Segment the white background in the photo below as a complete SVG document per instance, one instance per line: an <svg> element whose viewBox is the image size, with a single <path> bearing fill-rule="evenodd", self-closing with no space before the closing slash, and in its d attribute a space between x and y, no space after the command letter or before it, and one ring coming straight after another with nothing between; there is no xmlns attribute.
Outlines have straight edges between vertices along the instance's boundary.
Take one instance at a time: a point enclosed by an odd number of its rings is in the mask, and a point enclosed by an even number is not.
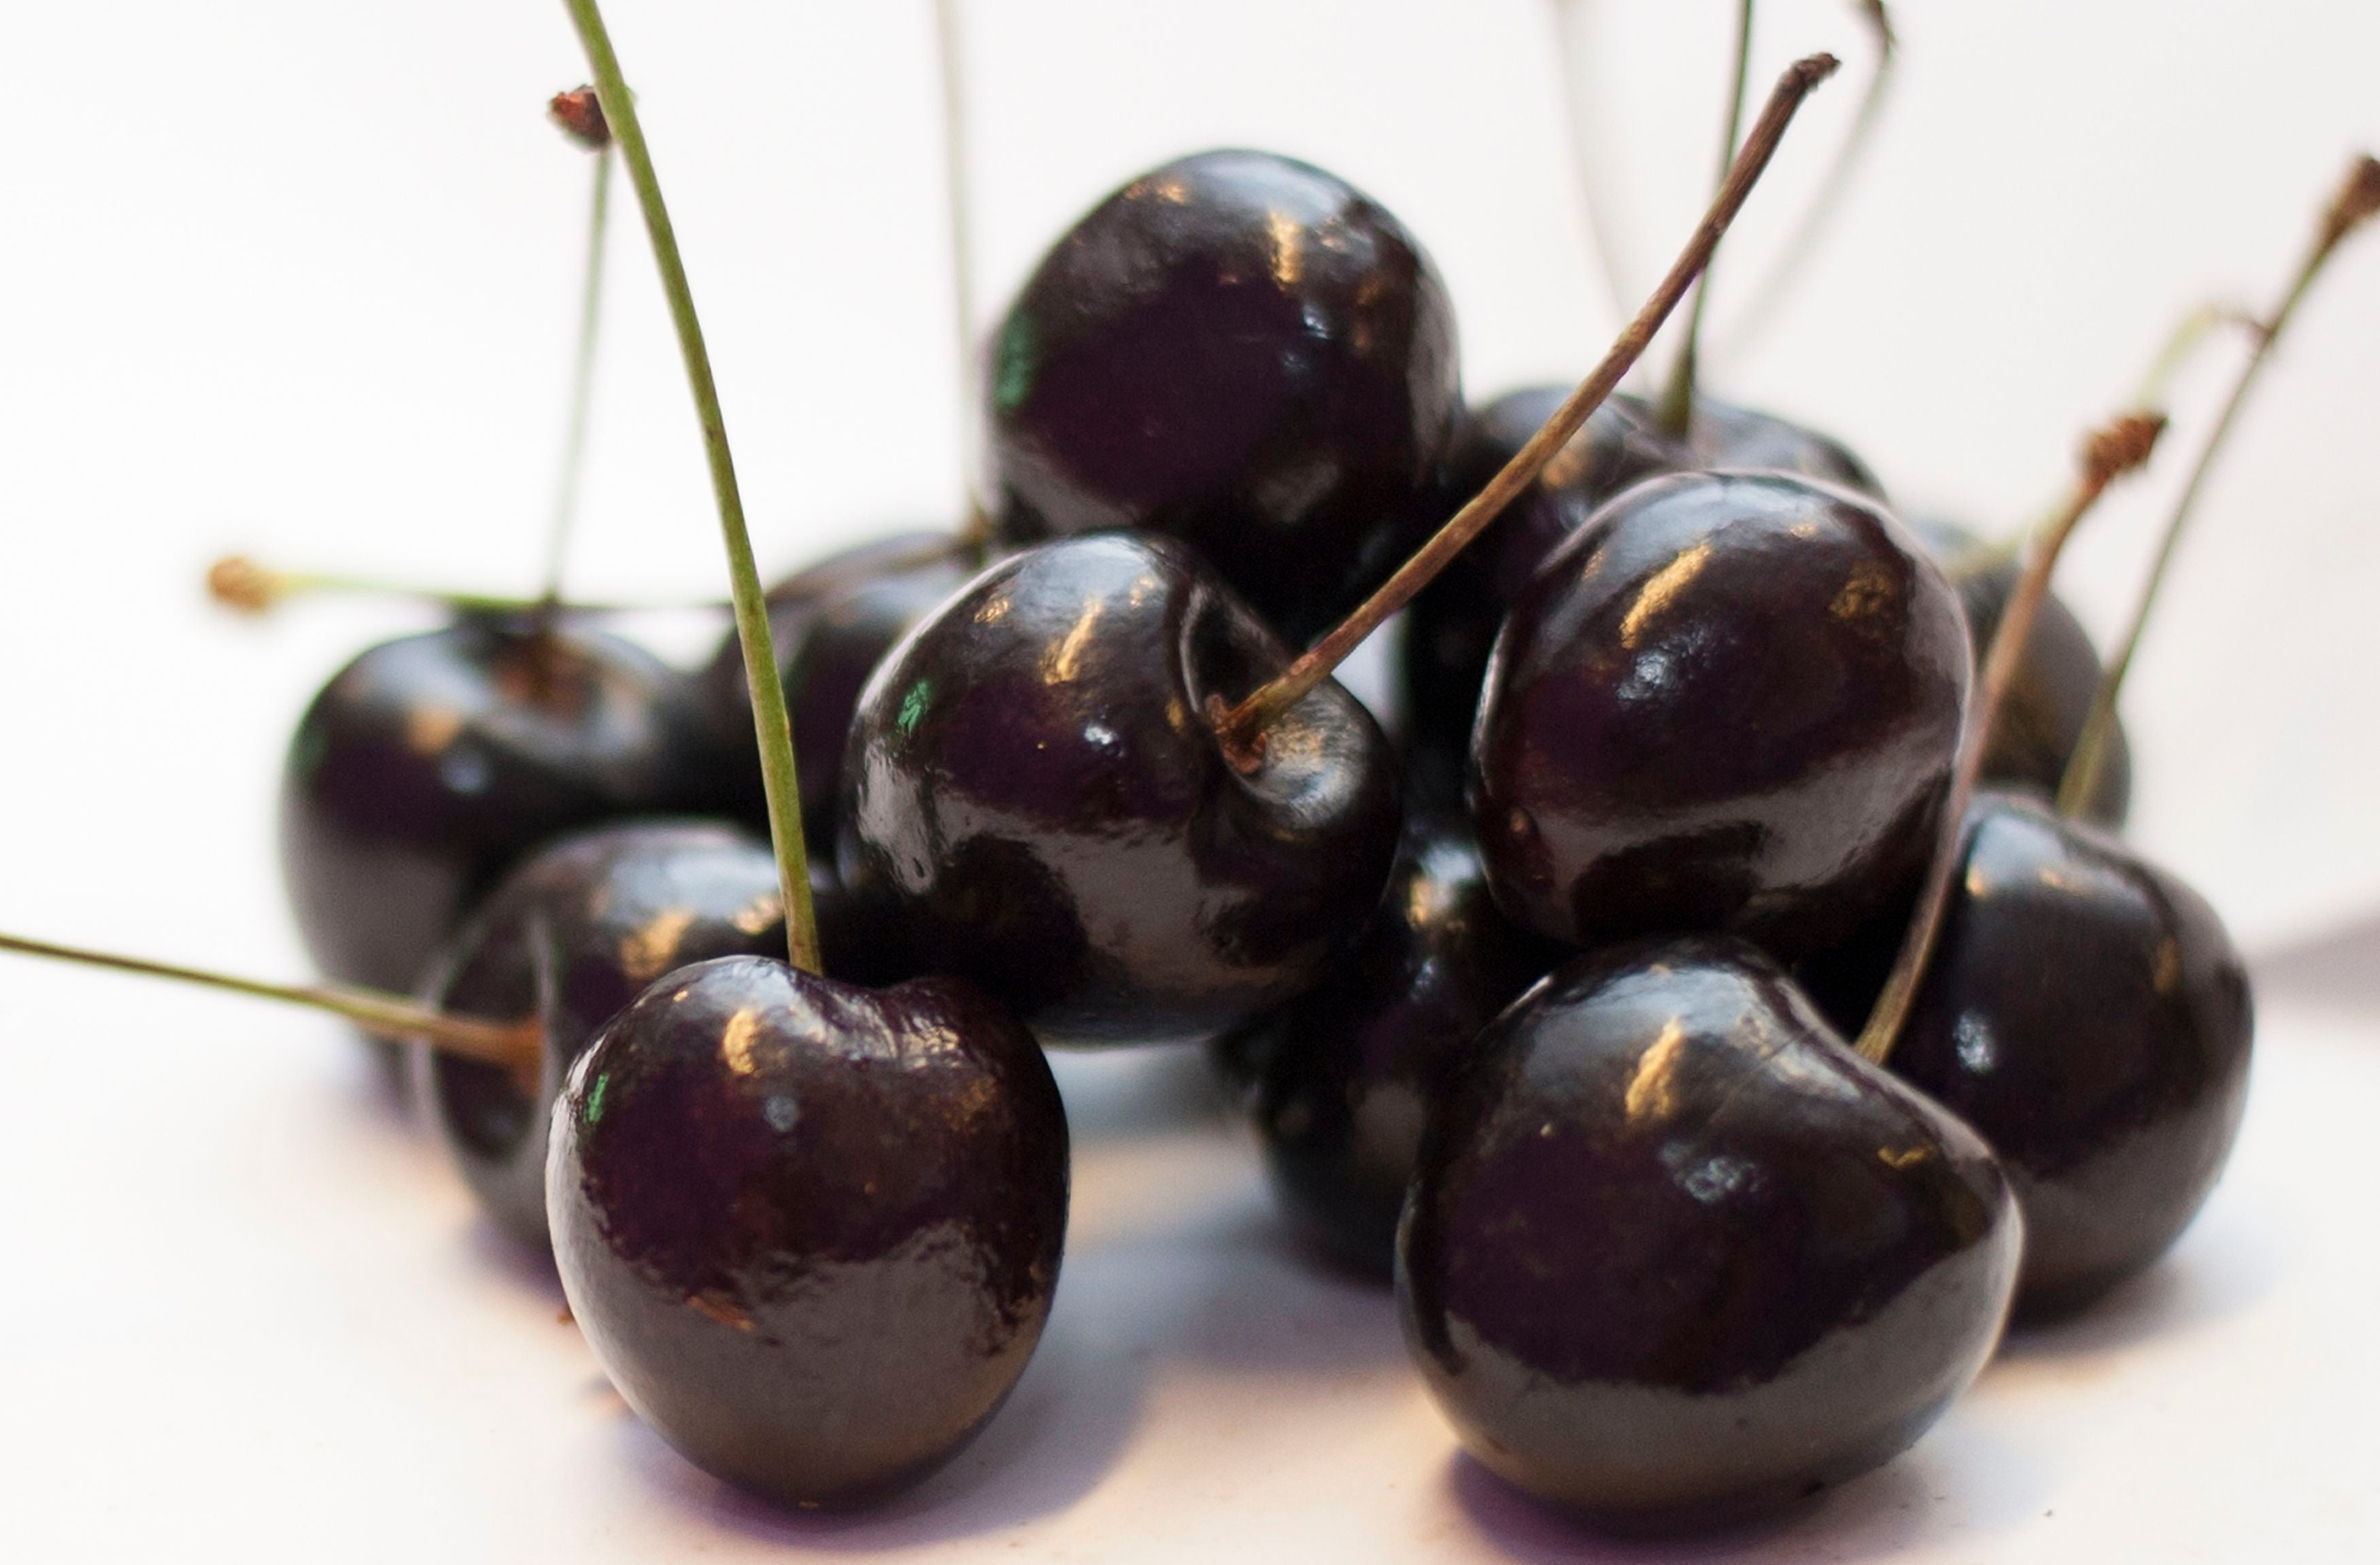
<svg viewBox="0 0 2380 1565"><path fill-rule="evenodd" d="M480 1227L433 1154L378 1109L329 1025L102 977L11 965L0 996L0 1540L10 1558L591 1556L832 1548L1197 1559L1268 1538L1292 1557L1567 1558L1586 1548L1468 1475L1404 1370L1381 1297L1305 1267L1273 1236L1245 1147L1203 1119L1137 1101L1129 1066L1075 1066L1086 1146L1066 1287L1050 1345L982 1450L893 1517L840 1530L767 1518L677 1464L611 1401L542 1276ZM558 448L587 166L541 118L544 96L586 76L558 4L127 3L0 15L0 926L279 975L300 970L270 857L272 787L297 710L339 660L423 616L391 605L322 603L239 625L200 601L197 574L214 553L531 591ZM2208 295L2268 302L2351 148L2380 145L2380 7L2340 1L1910 0L1888 135L1790 312L1750 338L1732 311L1853 106L1868 55L1845 3L1764 6L1758 77L1813 46L1845 55L1726 252L1714 311L1713 386L1840 434L1910 505L2009 528L2058 491L2078 431L2121 402L2172 320ZM1728 1547L1782 1558L2249 1558L2285 1528L2300 1559L2367 1557L2380 1543L2360 1414L2380 1382L2359 1303L2373 1292L2362 1109L2380 1087L2370 1025L2307 1009L2270 985L2256 1100L2240 1169L2175 1262L2098 1319L2015 1351L1912 1457L1793 1522ZM1196 6L973 0L965 13L979 309L987 316L1072 215L1141 166L1229 141L1306 155L1370 188L1430 247L1456 297L1473 392L1578 373L1617 323L1566 152L1543 0L1208 0ZM617 0L611 9L704 309L765 565L956 510L959 418L928 6ZM2309 942L2380 912L2380 814L2367 807L2380 685L2380 472L2369 457L2380 360L2380 240L2366 238L2311 300L2223 466L2128 701L2139 775L2136 835L2201 887L2285 977ZM624 198L575 587L587 594L705 597L722 584L715 526L673 342ZM1574 54L1600 221L1634 291L1666 261L1710 177L1730 13L1722 0L1593 0ZM2118 617L2178 455L2095 522L2062 581L2095 627ZM2218 353L2183 387L2182 443L2233 360ZM714 632L679 621L652 628L683 653Z"/></svg>

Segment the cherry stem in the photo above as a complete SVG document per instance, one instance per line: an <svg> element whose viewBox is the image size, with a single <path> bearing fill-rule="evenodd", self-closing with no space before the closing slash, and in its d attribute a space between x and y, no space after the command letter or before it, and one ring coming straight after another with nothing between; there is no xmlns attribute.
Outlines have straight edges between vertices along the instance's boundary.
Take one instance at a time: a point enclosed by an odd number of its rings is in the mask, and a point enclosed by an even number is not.
<svg viewBox="0 0 2380 1565"><path fill-rule="evenodd" d="M1406 604L1520 493L1579 430L1632 368L1703 268L1766 167L1803 101L1838 67L1837 59L1822 53L1798 61L1783 74L1704 218L1665 278L1600 362L1500 471L1368 599L1285 670L1227 710L1212 696L1208 715L1228 760L1245 771L1258 763L1265 730L1325 681L1350 652Z"/></svg>
<svg viewBox="0 0 2380 1565"><path fill-rule="evenodd" d="M1782 249L1763 273L1752 298L1740 316L1730 321L1724 348L1730 355L1739 353L1782 313L1782 306L1839 213L1878 129L1898 58L1896 34L1883 0L1855 0L1856 8L1874 34L1876 60L1852 125L1807 206L1800 215Z"/></svg>
<svg viewBox="0 0 2380 1565"><path fill-rule="evenodd" d="M2162 413L2136 412L2120 416L2085 441L2078 482L2063 503L2034 530L2028 557L1986 651L1977 685L1966 710L1956 759L1933 853L1909 928L1888 979L1855 1044L1856 1050L1873 1063L1883 1064L1902 1029L1940 931L1965 839L1964 819L1980 775L1989 733L2014 677L2044 601L2058 557L2075 528L2115 479L2145 466L2167 423Z"/></svg>
<svg viewBox="0 0 2380 1565"><path fill-rule="evenodd" d="M244 555L227 555L212 564L206 575L207 591L219 606L249 616L262 616L288 600L316 594L343 594L410 600L463 613L517 614L549 612L565 614L610 614L645 613L719 612L729 606L722 601L642 603L575 600L564 601L478 593L334 573L278 571Z"/></svg>
<svg viewBox="0 0 2380 1565"><path fill-rule="evenodd" d="M1659 412L1660 423L1673 436L1683 441L1691 432L1700 330L1709 292L1709 262L1707 259L1687 310L1682 340L1674 362ZM1733 79L1719 155L1718 183L1723 188L1731 170L1749 88L1749 74L1755 8L1754 0L1740 0Z"/></svg>
<svg viewBox="0 0 2380 1565"><path fill-rule="evenodd" d="M2380 160L2361 154L2326 206L2312 244L2273 315L2257 325L2253 345L2204 443L2171 513L2125 629L2107 664L2057 794L2057 809L2069 817L2078 812L2095 791L2108 752L2118 698L2181 538L2194 511L2206 479L2277 341L2330 258L2344 240L2380 212Z"/></svg>
<svg viewBox="0 0 2380 1565"><path fill-rule="evenodd" d="M962 497L965 516L961 537L978 543L990 536L990 519L974 489L973 365L978 327L975 311L975 268L971 193L966 144L967 110L963 41L956 0L935 0L935 30L942 123L947 228L951 261L959 417L957 433Z"/></svg>
<svg viewBox="0 0 2380 1565"><path fill-rule="evenodd" d="M1577 10L1581 0L1551 0L1557 60L1556 81L1572 179L1583 209L1583 217L1614 313L1625 312L1630 303L1624 295L1623 266L1615 227L1605 224L1608 204L1597 199L1594 164L1581 116L1582 98L1574 74L1578 42Z"/></svg>
<svg viewBox="0 0 2380 1565"><path fill-rule="evenodd" d="M594 167L584 263L581 301L569 400L567 426L549 537L542 599L550 613L559 607L565 554L575 524L583 473L600 321L613 162L608 142L593 149Z"/></svg>
<svg viewBox="0 0 2380 1565"><path fill-rule="evenodd" d="M508 1024L454 1016L390 993L334 984L286 985L240 977L213 971L0 933L0 951L177 981L293 1004L337 1014L377 1035L397 1040L419 1038L440 1050L489 1063L510 1066L538 1061L542 1049L542 1028L534 1017Z"/></svg>
<svg viewBox="0 0 2380 1565"><path fill-rule="evenodd" d="M800 808L796 765L783 691L712 370L679 249L635 106L596 0L564 0L596 77L598 96L635 188L678 338L701 429L729 565L736 625L753 710L765 793L787 923L789 959L795 967L812 974L822 972Z"/></svg>

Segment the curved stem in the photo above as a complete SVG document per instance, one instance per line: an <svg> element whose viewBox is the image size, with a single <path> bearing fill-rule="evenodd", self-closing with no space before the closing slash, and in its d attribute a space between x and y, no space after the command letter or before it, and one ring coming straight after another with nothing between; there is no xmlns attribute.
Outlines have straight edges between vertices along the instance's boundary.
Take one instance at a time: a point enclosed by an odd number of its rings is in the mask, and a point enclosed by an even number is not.
<svg viewBox="0 0 2380 1565"><path fill-rule="evenodd" d="M535 1017L506 1024L450 1015L399 996L336 984L285 985L66 944L0 933L0 951L166 979L302 1006L340 1015L370 1031L393 1039L420 1038L435 1049L486 1062L509 1066L537 1061L542 1049L542 1031Z"/></svg>
<svg viewBox="0 0 2380 1565"><path fill-rule="evenodd" d="M2072 816L2093 795L2108 752L2117 700L2180 541L2193 513L2207 477L2277 341L2332 254L2347 237L2380 212L2380 160L2361 156L2326 208L2313 241L2274 313L2262 326L2168 517L2152 564L2125 629L2109 658L2058 792L2057 807L2061 814Z"/></svg>
<svg viewBox="0 0 2380 1565"><path fill-rule="evenodd" d="M1350 652L1415 596L1525 488L1620 382L1695 279L1762 174L1803 101L1838 67L1833 56L1819 54L1799 61L1783 74L1702 222L1659 285L1601 361L1500 472L1367 600L1284 671L1228 709L1210 697L1208 716L1226 757L1243 770L1252 769L1260 756L1264 730L1322 683Z"/></svg>
<svg viewBox="0 0 2380 1565"><path fill-rule="evenodd" d="M2075 528L2114 479L2144 465L2166 424L2162 414L2139 413L2121 416L2085 443L2082 474L2067 501L2034 531L2029 558L1998 625L1965 716L1936 843L1912 922L1889 975L1854 1048L1874 1063L1884 1063L1904 1025L1939 933L1964 842L1964 818L1979 777L1988 736L2034 628L2059 553Z"/></svg>
<svg viewBox="0 0 2380 1565"><path fill-rule="evenodd" d="M1576 18L1581 0L1550 0L1555 37L1557 96L1564 122L1564 139L1584 221L1614 314L1624 314L1630 305L1623 280L1625 272L1616 233L1606 224L1610 203L1597 200L1588 140L1582 116L1584 99L1576 78L1579 30Z"/></svg>
<svg viewBox="0 0 2380 1565"><path fill-rule="evenodd" d="M568 422L549 536L542 598L545 604L559 606L565 552L574 528L582 477L600 321L613 161L608 145L596 148L583 277L581 304L569 401Z"/></svg>
<svg viewBox="0 0 2380 1565"><path fill-rule="evenodd" d="M625 84L596 0L564 0L594 72L599 97L636 191L671 311L698 417L730 570L735 620L753 707L765 794L787 921L789 956L793 965L809 973L822 972L807 864L795 761L783 692L712 370L673 227L630 92Z"/></svg>
<svg viewBox="0 0 2380 1565"><path fill-rule="evenodd" d="M1724 348L1739 353L1782 313L1782 306L1839 213L1859 167L1875 140L1898 59L1896 36L1883 0L1855 0L1856 7L1873 33L1876 50L1876 62L1851 127L1781 250L1764 272L1741 316L1730 321Z"/></svg>
<svg viewBox="0 0 2380 1565"><path fill-rule="evenodd" d="M223 608L255 617L269 613L289 599L316 594L345 594L408 600L464 613L514 614L550 612L565 614L601 614L690 612L716 613L730 606L721 601L641 603L595 601L561 601L479 593L333 573L277 571L244 555L229 555L213 562L206 575L208 594Z"/></svg>
<svg viewBox="0 0 2380 1565"><path fill-rule="evenodd" d="M1660 423L1673 436L1682 441L1690 435L1697 369L1696 361L1701 326L1709 290L1709 264L1707 261L1688 309L1683 335L1660 408ZM1755 6L1754 0L1740 0L1736 39L1735 67L1719 156L1719 182L1723 187L1732 164L1747 95Z"/></svg>

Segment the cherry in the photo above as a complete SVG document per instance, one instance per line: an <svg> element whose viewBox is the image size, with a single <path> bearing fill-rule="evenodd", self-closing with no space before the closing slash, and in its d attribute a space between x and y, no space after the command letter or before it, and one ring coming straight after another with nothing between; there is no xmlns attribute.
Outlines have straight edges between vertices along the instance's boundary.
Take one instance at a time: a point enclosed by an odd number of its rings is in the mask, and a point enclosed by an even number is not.
<svg viewBox="0 0 2380 1565"><path fill-rule="evenodd" d="M1409 1345L1433 1395L1476 1461L1537 1498L1616 1520L1707 1521L1767 1507L1876 1466L1913 1442L1980 1369L1998 1339L2018 1263L2021 1225L2006 1175L1981 1139L1949 1113L1848 1049L1769 957L1737 939L1694 936L1591 953L1560 969L1496 1020L1451 1077L1424 1140L1398 1246L1397 1292Z"/></svg>
<svg viewBox="0 0 2380 1565"><path fill-rule="evenodd" d="M981 548L951 535L919 532L895 535L833 554L780 582L768 592L771 635L798 753L807 758L801 778L806 832L815 843L832 843L841 782L840 763L861 687L886 650L924 613L966 581L983 564ZM737 638L730 633L697 680L720 756L721 808L759 831L767 825L749 691Z"/></svg>
<svg viewBox="0 0 2380 1565"><path fill-rule="evenodd" d="M1515 603L1500 637L1473 750L1473 796L1492 887L1505 911L1546 936L1579 946L1645 932L1728 928L1791 954L1825 946L1891 900L1925 866L1952 761L1971 668L1965 631L1953 590L1888 513L1849 491L1784 474L1686 474L1649 481L1628 491L1550 555Z"/></svg>
<svg viewBox="0 0 2380 1565"><path fill-rule="evenodd" d="M1797 472L1880 496L1881 491L1864 465L1832 439L1764 414L1698 397L1689 435L1682 441L1661 426L1655 409L1642 399L1619 393L1606 401L1539 476L1471 546L1413 601L1402 648L1409 773L1421 797L1457 800L1490 651L1502 620L1539 564L1606 501L1634 483L1664 473L1701 469L1771 469ZM1449 469L1454 493L1474 493L1513 456L1566 396L1567 387L1531 387L1508 394L1467 416Z"/></svg>
<svg viewBox="0 0 2380 1565"><path fill-rule="evenodd" d="M1097 534L1044 544L991 566L920 624L877 671L858 706L847 757L839 865L856 897L889 905L912 941L913 970L965 976L1008 1001L1046 1043L1092 1045L1207 1038L1302 990L1377 900L1395 847L1399 816L1389 746L1366 710L1333 682L1316 689L1275 724L1248 770L1232 764L1202 716L1210 697L1232 701L1288 662L1288 651L1252 610L1185 546L1163 538Z"/></svg>
<svg viewBox="0 0 2380 1565"><path fill-rule="evenodd" d="M991 503L998 537L1014 545L1121 526L1146 528L1189 541L1290 640L1304 641L1382 578L1439 518L1437 496L1460 402L1452 307L1434 269L1401 223L1367 197L1321 169L1265 152L1220 150L1171 162L1121 188L1078 222L1037 266L998 329L989 386Z"/></svg>
<svg viewBox="0 0 2380 1565"><path fill-rule="evenodd" d="M709 957L783 950L785 936L775 862L766 845L726 825L674 821L614 824L568 835L545 846L513 868L441 955L422 988L425 1000L450 1013L536 1018L542 1041L539 1057L526 1072L419 1047L413 1061L415 1093L482 1207L501 1228L537 1250L548 1245L544 1173L551 1108L571 1066L604 1024L650 983L674 969Z"/></svg>
<svg viewBox="0 0 2380 1565"><path fill-rule="evenodd" d="M2090 637L2068 606L2053 595L2044 601L1989 736L1980 775L1987 783L2055 795L2076 749L2104 672ZM1955 526L1936 520L1918 520L1912 528L1942 564L1960 592L1978 660L1987 647L2020 576L2020 563ZM2119 726L2111 731L2107 753L2080 814L2110 826L2120 826L2128 811L2131 783L2129 747Z"/></svg>
<svg viewBox="0 0 2380 1565"><path fill-rule="evenodd" d="M432 953L509 866L552 835L611 817L683 807L699 798L698 718L684 679L628 641L543 615L469 615L440 630L368 648L330 680L303 714L290 746L279 810L283 871L301 935L320 970L337 980L409 991Z"/></svg>
<svg viewBox="0 0 2380 1565"><path fill-rule="evenodd" d="M1392 1267L1394 1232L1427 1115L1443 1079L1491 1019L1559 957L1505 920L1493 905L1467 822L1443 818L1410 822L1382 900L1353 945L1333 962L1312 989L1232 1036L1239 1057L1260 1062L1253 1110L1274 1195L1299 1231L1339 1260L1386 1279Z"/></svg>
<svg viewBox="0 0 2380 1565"><path fill-rule="evenodd" d="M1067 1132L1055 1082L1028 1033L965 985L939 977L868 991L753 957L724 957L678 971L646 991L605 1028L574 1069L556 1114L546 1184L557 1259L573 1312L615 1386L654 1429L704 1470L781 1503L849 1505L882 1497L945 1462L999 1407L1038 1341L1057 1280L1067 1208Z"/></svg>
<svg viewBox="0 0 2380 1565"><path fill-rule="evenodd" d="M2028 1316L2053 1315L2080 1306L2153 1262L2177 1239L2221 1173L2244 1110L2253 1024L2245 965L2215 913L2194 892L2090 823L2062 819L2024 796L1983 794L1967 815L1966 845L1937 949L1888 1067L1976 1127L2007 1162L2027 1228L2018 1306Z"/></svg>

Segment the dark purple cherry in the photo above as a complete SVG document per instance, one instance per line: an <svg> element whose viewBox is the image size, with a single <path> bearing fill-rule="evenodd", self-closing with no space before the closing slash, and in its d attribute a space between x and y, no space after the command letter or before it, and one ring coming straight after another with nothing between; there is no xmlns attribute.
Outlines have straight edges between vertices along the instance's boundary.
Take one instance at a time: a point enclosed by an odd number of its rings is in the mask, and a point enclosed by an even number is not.
<svg viewBox="0 0 2380 1565"><path fill-rule="evenodd" d="M1510 924L1492 904L1468 822L1443 818L1409 824L1384 896L1355 943L1331 963L1316 987L1233 1036L1245 1057L1260 1062L1253 1110L1275 1196L1301 1232L1344 1264L1387 1277L1392 1268L1394 1233L1427 1116L1442 1079L1497 1013L1560 957Z"/></svg>
<svg viewBox="0 0 2380 1565"><path fill-rule="evenodd" d="M1305 989L1375 904L1394 851L1400 823L1392 754L1370 716L1335 682L1323 684L1268 732L1260 758L1245 773L1227 761L1204 713L1209 696L1234 702L1290 661L1280 640L1196 555L1173 540L1112 533L1055 541L995 564L921 624L880 668L863 696L850 741L839 865L856 897L886 905L912 942L912 971L958 973L999 995L1046 1043L1092 1045L1208 1038Z"/></svg>
<svg viewBox="0 0 2380 1565"><path fill-rule="evenodd" d="M1828 945L1899 895L1925 865L1954 754L1972 667L1965 626L1953 589L1883 508L1843 489L1778 473L1673 475L1633 487L1560 546L1529 581L1501 631L1473 746L1472 798L1493 890L1507 912L1548 937L1582 946L1643 933L1719 929L1743 934L1787 956Z"/></svg>
<svg viewBox="0 0 2380 1565"><path fill-rule="evenodd" d="M319 969L332 979L404 993L414 989L432 954L501 875L528 851L562 831L617 816L689 808L704 795L699 719L685 679L628 641L566 623L544 625L532 616L468 615L445 628L370 647L331 679L301 717L288 753L280 804L281 864L300 933Z"/></svg>
<svg viewBox="0 0 2380 1565"><path fill-rule="evenodd" d="M1616 1522L1664 1524L1725 1520L1784 1501L1879 1464L1915 1440L1982 1366L1998 1340L2018 1264L2021 1225L2005 1174L1982 1139L1947 1111L1845 1047L1774 962L1740 940L1702 937L1632 945L1580 958L1530 991L1490 1026L1450 1082L1425 1139L1398 1246L1397 1292L1408 1341L1431 1390L1474 1459L1536 1498Z"/></svg>
<svg viewBox="0 0 2380 1565"><path fill-rule="evenodd" d="M1038 1341L1057 1281L1067 1211L1068 1141L1062 1107L1046 1062L1024 1027L964 982L937 978L866 990L755 957L727 957L679 970L646 990L604 1029L574 1069L555 1114L546 1184L556 1256L571 1309L613 1385L659 1434L705 1471L774 1501L803 1505L861 1504L919 1479L953 1456L999 1408Z"/></svg>
<svg viewBox="0 0 2380 1565"><path fill-rule="evenodd" d="M1888 1062L1892 1070L1974 1125L2006 1162L2027 1223L2019 1309L2033 1316L2078 1308L2157 1259L2182 1231L2221 1173L2244 1110L2252 1030L2249 981L2240 957L2214 912L2199 895L2103 831L2056 816L2025 797L1982 795L1970 811L1962 872L1955 880L1945 926L1914 1008Z"/></svg>
<svg viewBox="0 0 2380 1565"><path fill-rule="evenodd" d="M1287 637L1302 643L1340 615L1415 549L1439 518L1440 475L1460 404L1452 306L1429 261L1395 217L1342 180L1302 163L1263 152L1220 150L1172 162L1112 193L1062 237L1028 279L998 332L989 389L990 486L1000 537L1014 544L1120 527L1145 528L1189 541Z"/></svg>
<svg viewBox="0 0 2380 1565"><path fill-rule="evenodd" d="M538 1018L544 1045L533 1081L499 1066L419 1046L413 1051L414 1090L482 1207L505 1231L536 1249L546 1247L545 1162L551 1109L572 1065L603 1025L655 979L698 960L732 954L758 955L784 950L783 911L774 858L766 845L730 825L640 820L573 833L545 845L506 875L433 964L421 997L441 1010L462 1015Z"/></svg>
<svg viewBox="0 0 2380 1565"><path fill-rule="evenodd" d="M1507 612L1543 560L1607 501L1635 482L1671 472L1708 468L1790 470L1880 497L1881 490L1863 462L1828 437L1764 414L1706 399L1698 399L1691 439L1680 441L1662 429L1652 406L1623 393L1608 399L1528 489L1414 601L1402 646L1410 777L1417 796L1432 802L1459 800L1471 734L1493 641ZM1451 494L1457 503L1481 490L1553 413L1572 388L1544 385L1513 392L1467 414L1449 468Z"/></svg>
<svg viewBox="0 0 2380 1565"><path fill-rule="evenodd" d="M2054 797L2080 737L2104 670L2090 637L2069 607L2054 596L2045 601L1988 739L1982 775L1987 782ZM1979 662L2021 574L2021 563L2012 557L1980 558L1994 552L1972 533L1940 521L1920 520L1912 528L1943 565L1962 598ZM2109 730L2108 746L2091 797L2081 813L2107 826L2120 827L2128 812L2131 782L2129 746L2119 721Z"/></svg>
<svg viewBox="0 0 2380 1565"><path fill-rule="evenodd" d="M833 553L777 584L768 593L771 638L782 677L797 755L806 834L824 849L834 841L834 810L841 795L840 765L859 693L875 664L908 627L973 575L984 564L981 549L947 533L910 532ZM721 759L718 779L722 809L759 831L769 829L741 649L732 629L697 681Z"/></svg>

